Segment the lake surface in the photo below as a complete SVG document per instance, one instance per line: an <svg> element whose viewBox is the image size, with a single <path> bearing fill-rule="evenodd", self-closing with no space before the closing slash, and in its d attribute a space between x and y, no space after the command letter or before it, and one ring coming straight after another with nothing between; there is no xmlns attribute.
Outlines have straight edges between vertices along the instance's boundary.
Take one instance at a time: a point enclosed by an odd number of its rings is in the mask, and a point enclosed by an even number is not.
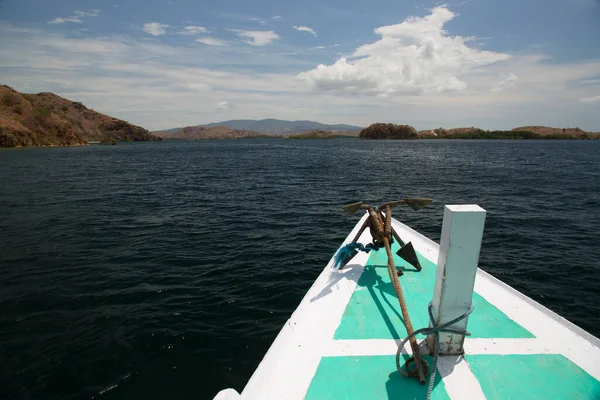
<svg viewBox="0 0 600 400"><path fill-rule="evenodd" d="M290 140L182 141L62 148L1 150L0 160L0 399L211 399L220 389L231 387L241 391L278 332L358 218L344 215L341 204L361 200L376 203L404 196L433 197L434 204L418 213L402 208L394 216L439 241L444 204L477 203L488 211L480 267L594 334L600 335L600 155L600 141L362 141L349 139L292 141Z"/></svg>

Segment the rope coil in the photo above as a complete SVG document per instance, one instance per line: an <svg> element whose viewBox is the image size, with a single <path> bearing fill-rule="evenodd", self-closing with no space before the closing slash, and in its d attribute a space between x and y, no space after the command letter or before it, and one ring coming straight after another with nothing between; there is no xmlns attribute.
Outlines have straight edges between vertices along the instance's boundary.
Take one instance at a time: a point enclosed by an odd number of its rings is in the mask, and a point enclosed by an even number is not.
<svg viewBox="0 0 600 400"><path fill-rule="evenodd" d="M454 329L448 327L463 319L467 318L473 311L474 307L472 303L467 311L463 314L445 323L438 325L433 315L433 306L431 301L428 306L428 311L430 319L431 327L418 329L404 338L398 347L396 354L396 366L400 374L405 377L415 376L417 370L410 370L409 365L414 359L413 357L409 358L405 363L403 367L400 366L400 356L405 344L412 338L418 334L422 334L428 336L434 333L435 337L435 344L433 364L427 393L426 400L430 400L431 395L433 388L437 370L437 365L439 350L439 334L442 332L470 336L470 331ZM425 360L422 361L427 369L428 365Z"/></svg>

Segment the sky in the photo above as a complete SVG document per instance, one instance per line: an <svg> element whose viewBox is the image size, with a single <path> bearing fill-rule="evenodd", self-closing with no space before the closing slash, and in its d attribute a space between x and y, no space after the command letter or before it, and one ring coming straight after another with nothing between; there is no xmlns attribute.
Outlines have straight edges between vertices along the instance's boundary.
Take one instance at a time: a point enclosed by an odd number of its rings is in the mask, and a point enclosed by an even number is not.
<svg viewBox="0 0 600 400"><path fill-rule="evenodd" d="M228 120L272 118L366 125L377 121L410 124L420 129L474 126L486 129L508 129L529 124L600 131L600 0L457 0L453 3L399 0L309 0L286 2L279 0L159 0L136 1L125 0L0 0L0 82L26 93L53 92L104 113L155 130Z"/></svg>

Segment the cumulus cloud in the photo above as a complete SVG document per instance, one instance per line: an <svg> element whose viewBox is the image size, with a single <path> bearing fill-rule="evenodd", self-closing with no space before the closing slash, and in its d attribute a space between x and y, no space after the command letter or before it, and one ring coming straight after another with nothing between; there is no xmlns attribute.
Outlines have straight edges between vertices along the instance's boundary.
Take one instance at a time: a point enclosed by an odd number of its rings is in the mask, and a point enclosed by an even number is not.
<svg viewBox="0 0 600 400"><path fill-rule="evenodd" d="M230 29L230 31L234 32L240 37L246 39L245 42L254 46L262 46L267 45L280 38L274 31L256 31L242 30Z"/></svg>
<svg viewBox="0 0 600 400"><path fill-rule="evenodd" d="M585 103L589 103L600 102L600 95L596 95L598 96L586 97L580 98L580 101Z"/></svg>
<svg viewBox="0 0 600 400"><path fill-rule="evenodd" d="M518 78L518 76L513 73L511 73L505 78L500 80L492 87L490 91L495 93L504 91L506 89L512 88L516 87L516 82Z"/></svg>
<svg viewBox="0 0 600 400"><path fill-rule="evenodd" d="M445 23L453 19L457 15L445 7L435 7L427 17L411 17L398 24L379 27L373 31L382 37L375 42L358 47L349 58L341 58L332 65L320 65L315 69L299 74L299 78L306 81L318 90L334 92L379 95L383 96L401 93L421 94L464 90L467 86L466 82L460 79L462 74L512 58L509 54L481 50L467 46L469 39L459 36L450 36L443 28Z"/></svg>
<svg viewBox="0 0 600 400"><path fill-rule="evenodd" d="M204 33L208 32L207 28L206 28L202 26L186 26L182 32L180 32L180 34L187 35L192 35L200 33Z"/></svg>
<svg viewBox="0 0 600 400"><path fill-rule="evenodd" d="M227 101L219 101L215 106L216 109L221 112L230 110L235 107L229 102Z"/></svg>
<svg viewBox="0 0 600 400"><path fill-rule="evenodd" d="M315 31L311 28L306 26L293 26L293 30L294 29L298 31L302 31L310 33L314 36L316 37L317 35Z"/></svg>
<svg viewBox="0 0 600 400"><path fill-rule="evenodd" d="M156 36L163 35L166 33L166 29L164 29L170 26L167 24L163 24L156 22L151 22L149 23L145 23L143 26L143 31L151 35Z"/></svg>
<svg viewBox="0 0 600 400"><path fill-rule="evenodd" d="M279 15L276 15L271 18L275 19L279 19L283 18Z"/></svg>
<svg viewBox="0 0 600 400"><path fill-rule="evenodd" d="M197 42L207 45L214 46L222 46L228 44L224 41L216 38L210 37L201 37L196 39Z"/></svg>

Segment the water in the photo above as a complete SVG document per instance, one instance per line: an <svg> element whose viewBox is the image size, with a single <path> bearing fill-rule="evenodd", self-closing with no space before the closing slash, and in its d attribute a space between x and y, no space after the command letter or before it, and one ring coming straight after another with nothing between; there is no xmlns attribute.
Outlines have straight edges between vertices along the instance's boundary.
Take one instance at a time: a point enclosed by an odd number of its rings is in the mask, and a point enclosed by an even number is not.
<svg viewBox="0 0 600 400"><path fill-rule="evenodd" d="M276 335L339 244L359 218L344 216L340 205L352 201L382 202L402 195L431 197L436 200L430 208L417 213L404 209L395 216L438 241L444 204L477 203L488 210L480 267L596 335L600 335L600 253L596 237L600 224L600 142L540 141L434 141L388 142L345 140L303 141L265 140L129 143L117 146L0 150L0 399L117 399L146 398L209 399L226 386L242 389Z"/></svg>

